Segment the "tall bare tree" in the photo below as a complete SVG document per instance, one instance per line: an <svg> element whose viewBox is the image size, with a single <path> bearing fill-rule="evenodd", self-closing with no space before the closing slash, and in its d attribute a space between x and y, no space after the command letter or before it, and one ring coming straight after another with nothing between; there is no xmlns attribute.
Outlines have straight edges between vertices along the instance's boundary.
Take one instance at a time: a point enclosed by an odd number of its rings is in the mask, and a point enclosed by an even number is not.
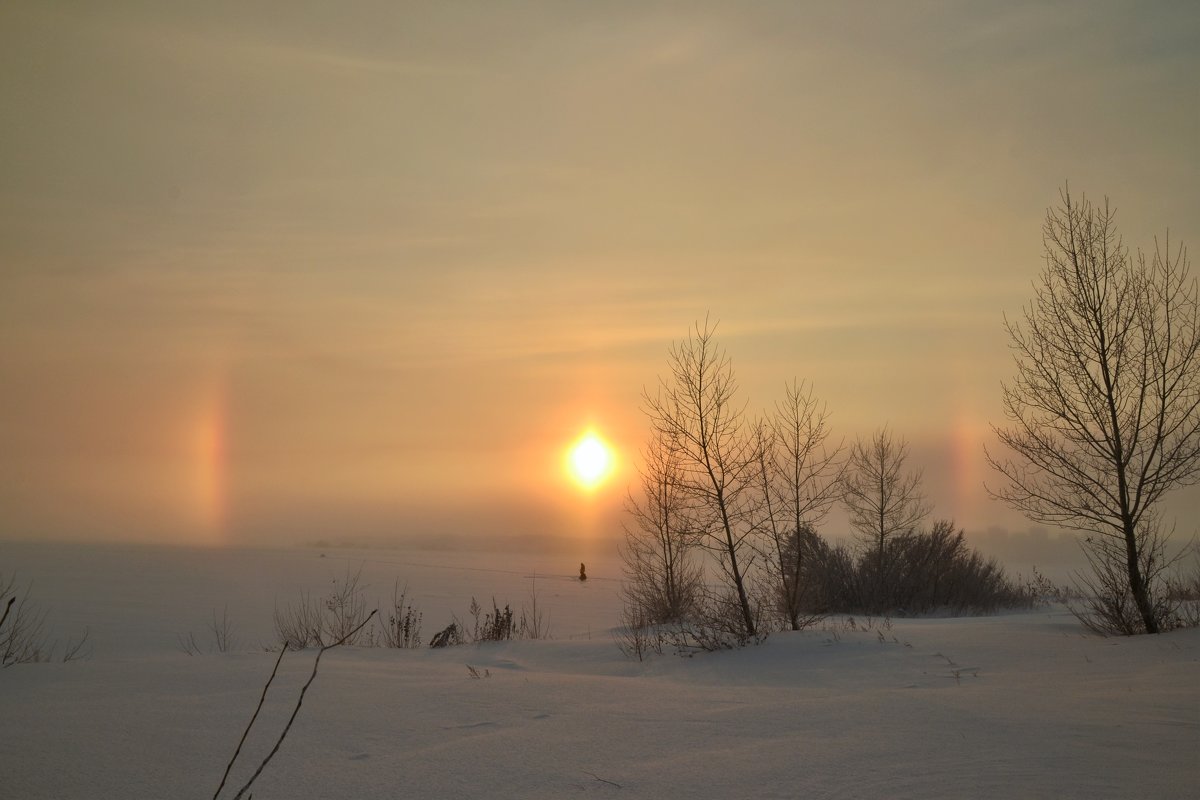
<svg viewBox="0 0 1200 800"><path fill-rule="evenodd" d="M692 520L698 543L716 556L736 603L742 634L754 637L758 631L746 581L754 557L746 539L752 534L749 516L752 489L753 447L747 434L743 407L736 402L737 385L728 355L715 341L715 325L703 324L696 323L686 339L673 345L669 353L670 377L660 380L656 393L643 392L644 409L657 435L667 441L678 457L679 483L692 511Z"/></svg>
<svg viewBox="0 0 1200 800"><path fill-rule="evenodd" d="M1018 323L1005 319L1017 368L1016 381L1004 387L1004 407L1010 426L994 428L999 439L1017 458L987 458L1005 481L991 493L1034 520L1087 532L1085 543L1093 567L1124 575L1144 631L1159 632L1161 619L1147 582L1162 544L1157 525L1158 503L1167 492L1200 479L1200 322L1196 281L1190 277L1186 250L1180 245L1172 256L1169 239L1147 259L1140 251L1133 258L1118 235L1108 200L1101 209L1084 198L1077 202L1064 187L1059 207L1048 210L1043 228L1045 263L1033 300Z"/></svg>
<svg viewBox="0 0 1200 800"><path fill-rule="evenodd" d="M931 510L921 491L922 472L918 469L906 472L905 466L908 456L908 443L904 439L894 440L890 431L885 427L876 432L869 440L858 439L851 448L845 477L843 481L843 502L849 513L851 526L855 529L865 549L876 554L878 570L885 568L886 544L892 537L912 531L924 520Z"/></svg>
<svg viewBox="0 0 1200 800"><path fill-rule="evenodd" d="M802 610L804 589L802 575L816 529L839 498L846 463L842 456L845 446L840 442L831 448L827 443L830 433L827 406L815 397L811 386L794 381L785 387L785 399L776 404L774 415L758 424L755 430L757 465L756 481L760 496L756 522L762 549L783 611L791 628L796 631L803 627Z"/></svg>
<svg viewBox="0 0 1200 800"><path fill-rule="evenodd" d="M621 551L626 579L623 592L627 619L632 627L682 620L693 609L702 586L702 568L692 557L694 535L689 524L688 501L681 484L678 455L661 435L654 435L644 454L644 465L639 468L641 494L635 496L632 491L626 501L626 510L633 524L625 524L625 541Z"/></svg>

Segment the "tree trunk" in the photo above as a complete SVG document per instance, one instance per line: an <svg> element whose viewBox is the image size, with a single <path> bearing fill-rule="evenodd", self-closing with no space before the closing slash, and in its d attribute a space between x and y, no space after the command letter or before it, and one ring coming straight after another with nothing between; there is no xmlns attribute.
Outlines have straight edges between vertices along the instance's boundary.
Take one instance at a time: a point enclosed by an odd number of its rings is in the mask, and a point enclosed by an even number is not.
<svg viewBox="0 0 1200 800"><path fill-rule="evenodd" d="M744 581L737 562L735 541L723 498L719 499L727 544L727 553L730 560L731 574L735 584L738 596L746 634L752 638L756 633L752 612L744 585Z"/></svg>
<svg viewBox="0 0 1200 800"><path fill-rule="evenodd" d="M800 581L803 570L803 555L804 540L798 526L795 533L796 550L795 566L792 577L792 583L788 598L788 607L789 619L792 630L797 631L801 629L799 622L799 607L801 594Z"/></svg>
<svg viewBox="0 0 1200 800"><path fill-rule="evenodd" d="M1127 568L1130 586L1132 594L1147 633L1158 633L1159 629L1150 600L1145 580L1141 573L1138 556L1138 549L1133 526L1128 520L1124 527L1124 535L1126 547Z"/></svg>

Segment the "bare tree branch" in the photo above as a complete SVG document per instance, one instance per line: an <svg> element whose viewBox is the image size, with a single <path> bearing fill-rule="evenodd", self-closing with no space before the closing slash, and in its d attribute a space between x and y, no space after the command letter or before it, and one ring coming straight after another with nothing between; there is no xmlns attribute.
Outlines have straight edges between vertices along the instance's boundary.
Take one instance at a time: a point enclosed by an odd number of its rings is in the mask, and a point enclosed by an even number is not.
<svg viewBox="0 0 1200 800"><path fill-rule="evenodd" d="M844 505L849 513L851 526L856 530L865 549L876 551L882 563L887 540L894 536L913 531L932 510L921 491L922 471L905 471L908 454L908 443L903 438L896 442L886 427L876 432L869 441L858 439L851 448L848 467L842 484Z"/></svg>
<svg viewBox="0 0 1200 800"><path fill-rule="evenodd" d="M755 426L756 485L758 500L754 529L757 535L756 549L761 553L783 616L793 630L800 630L812 617L800 614L804 590L801 576L815 530L839 498L846 465L843 442L831 448L826 443L830 435L827 407L816 399L810 386L794 381L785 387L785 399L776 404L774 415Z"/></svg>
<svg viewBox="0 0 1200 800"><path fill-rule="evenodd" d="M279 653L271 673L263 688L260 698L253 714L244 730L233 755L228 763L219 785L213 796L213 800L217 799L227 780L234 763L240 754L247 737L263 706L270 686L275 678L281 661L288 648L281 644Z"/></svg>
<svg viewBox="0 0 1200 800"><path fill-rule="evenodd" d="M262 772L271 759L275 756L300 711L305 696L316 676L321 658L327 650L340 646L348 641L353 641L354 637L364 628L377 613L377 609L372 611L356 626L347 632L336 641L321 647L316 655L310 676L302 687L293 711L273 747L249 779L234 796L234 800L239 800L249 789ZM260 709L268 688L275 675L274 669L264 689L259 704L242 738L243 743ZM241 748L241 741L222 780L222 787L236 757ZM275 665L276 670L287 648L285 643ZM220 786L214 796L214 800L220 792Z"/></svg>

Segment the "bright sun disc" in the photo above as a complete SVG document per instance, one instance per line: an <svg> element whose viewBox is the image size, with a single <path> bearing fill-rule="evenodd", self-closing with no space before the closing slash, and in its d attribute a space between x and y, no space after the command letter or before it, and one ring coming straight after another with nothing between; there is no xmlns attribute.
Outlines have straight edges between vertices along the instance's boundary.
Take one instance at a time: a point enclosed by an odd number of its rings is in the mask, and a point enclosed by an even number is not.
<svg viewBox="0 0 1200 800"><path fill-rule="evenodd" d="M613 467L613 458L611 450L594 432L589 432L573 445L569 453L569 470L576 481L585 488L595 488L609 476Z"/></svg>

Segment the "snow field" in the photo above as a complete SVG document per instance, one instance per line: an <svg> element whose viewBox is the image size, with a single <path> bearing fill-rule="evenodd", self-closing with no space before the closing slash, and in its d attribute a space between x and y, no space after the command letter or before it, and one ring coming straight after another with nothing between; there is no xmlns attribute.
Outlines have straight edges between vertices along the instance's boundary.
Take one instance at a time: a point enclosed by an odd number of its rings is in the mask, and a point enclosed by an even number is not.
<svg viewBox="0 0 1200 800"><path fill-rule="evenodd" d="M1061 608L986 618L830 621L817 630L773 635L763 646L682 659L668 654L639 663L622 657L609 632L619 609L615 583L544 580L555 640L479 644L443 650L338 649L327 652L295 725L253 789L255 798L557 798L566 796L728 798L937 798L941 797L1194 798L1200 737L1200 630L1123 640L1091 637ZM256 649L188 657L178 650L173 635L190 627L199 635L214 599L226 594L236 625L250 627L251 600L266 598L267 619L278 581L325 580L330 555L220 551L208 562L189 551L72 560L72 550L36 558L32 544L21 551L35 576L35 597L70 623L105 618L90 661L13 667L0 675L0 795L17 798L211 797L276 657ZM315 650L287 655L224 796L231 797L274 743L310 671ZM484 561L501 572L475 572L476 589L461 597L463 559L405 574L431 634L431 602L416 587L437 589L462 607L488 580L516 606L529 558L492 556ZM149 567L168 577L138 582ZM4 563L13 563L14 547L3 545ZM259 576L258 589L245 587L246 575ZM171 625L176 613L195 615Z"/></svg>

